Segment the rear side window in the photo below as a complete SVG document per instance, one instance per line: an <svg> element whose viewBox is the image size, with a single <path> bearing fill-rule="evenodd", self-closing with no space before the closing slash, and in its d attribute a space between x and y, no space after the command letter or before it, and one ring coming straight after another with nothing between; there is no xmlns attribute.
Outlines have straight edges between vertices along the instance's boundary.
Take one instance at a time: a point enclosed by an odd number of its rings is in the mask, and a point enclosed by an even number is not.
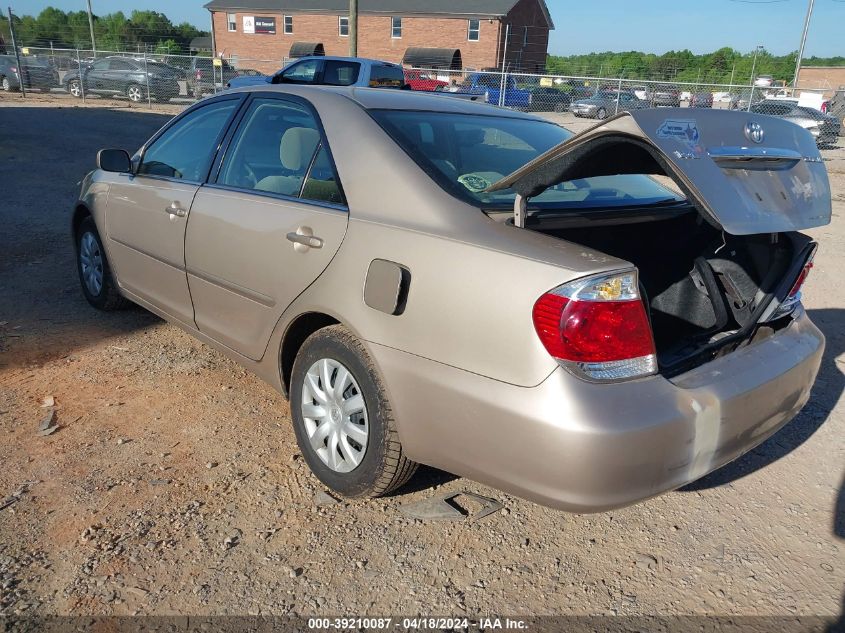
<svg viewBox="0 0 845 633"><path fill-rule="evenodd" d="M217 181L221 185L293 197L299 196L321 139L315 119L307 109L299 104L278 99L260 98L253 101L243 119L233 139Z"/></svg>
<svg viewBox="0 0 845 633"><path fill-rule="evenodd" d="M327 85L342 86L347 86L352 85L357 81L360 70L360 64L356 62L350 62L335 60L329 60L324 62L323 78L322 83Z"/></svg>
<svg viewBox="0 0 845 633"><path fill-rule="evenodd" d="M375 65L371 67L369 87L378 87L401 88L405 82L404 72L402 68L393 66Z"/></svg>
<svg viewBox="0 0 845 633"><path fill-rule="evenodd" d="M301 198L337 204L342 204L344 200L327 151L321 146L314 160L301 193Z"/></svg>
<svg viewBox="0 0 845 633"><path fill-rule="evenodd" d="M138 174L167 177L196 182L203 182L210 165L220 137L230 117L238 104L238 100L233 99L211 103L189 112L162 133L145 151L138 169Z"/></svg>

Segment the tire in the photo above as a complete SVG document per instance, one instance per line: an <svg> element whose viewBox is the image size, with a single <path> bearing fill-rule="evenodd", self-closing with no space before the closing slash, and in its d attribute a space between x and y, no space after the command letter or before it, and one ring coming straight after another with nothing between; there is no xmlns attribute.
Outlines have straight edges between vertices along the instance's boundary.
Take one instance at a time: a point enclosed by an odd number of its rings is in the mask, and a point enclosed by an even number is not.
<svg viewBox="0 0 845 633"><path fill-rule="evenodd" d="M128 85L125 93L127 97L131 102L136 103L140 102L145 99L145 93L143 89L138 83L133 83Z"/></svg>
<svg viewBox="0 0 845 633"><path fill-rule="evenodd" d="M406 457L400 444L392 410L379 374L361 342L343 326L335 325L317 331L304 342L294 362L290 390L290 407L297 441L306 463L319 480L330 489L345 497L377 497L387 494L407 482L416 470L417 464ZM324 375L328 376L331 393L324 392ZM339 407L344 404L350 405L350 414L346 414ZM349 371L349 380L342 380L343 370ZM306 417L306 413L325 412L315 417ZM333 391L338 388L343 390L337 397ZM354 427L355 433L345 432Z"/></svg>
<svg viewBox="0 0 845 633"><path fill-rule="evenodd" d="M13 90L11 84L7 76L3 76L0 79L0 87L2 87L2 90L6 92L12 92Z"/></svg>
<svg viewBox="0 0 845 633"><path fill-rule="evenodd" d="M93 307L103 311L111 311L125 308L129 303L119 292L113 277L93 218L89 216L82 221L75 235L77 262L77 269L83 293L86 299Z"/></svg>
<svg viewBox="0 0 845 633"><path fill-rule="evenodd" d="M606 108L602 107L597 110L596 114L596 118L600 120L603 120L607 118L607 113Z"/></svg>
<svg viewBox="0 0 845 633"><path fill-rule="evenodd" d="M68 82L68 92L73 96L77 98L81 98L82 94L82 89L80 81L75 79L73 79Z"/></svg>
<svg viewBox="0 0 845 633"><path fill-rule="evenodd" d="M558 113L562 113L567 111L569 108L568 104L563 103L559 102L554 105L554 112Z"/></svg>

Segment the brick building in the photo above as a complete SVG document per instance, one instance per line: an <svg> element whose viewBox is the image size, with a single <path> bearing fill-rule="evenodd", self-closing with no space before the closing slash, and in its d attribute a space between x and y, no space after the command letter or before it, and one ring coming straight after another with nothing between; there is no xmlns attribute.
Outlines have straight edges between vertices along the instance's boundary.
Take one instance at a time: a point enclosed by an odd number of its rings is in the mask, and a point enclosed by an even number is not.
<svg viewBox="0 0 845 633"><path fill-rule="evenodd" d="M503 61L510 70L539 71L545 69L549 32L554 26L544 0L359 0L358 55L420 67L454 67L467 69L502 68ZM264 70L269 70L247 60L286 60L314 50L329 55L347 56L349 52L348 0L213 0L204 5L211 13L215 53Z"/></svg>

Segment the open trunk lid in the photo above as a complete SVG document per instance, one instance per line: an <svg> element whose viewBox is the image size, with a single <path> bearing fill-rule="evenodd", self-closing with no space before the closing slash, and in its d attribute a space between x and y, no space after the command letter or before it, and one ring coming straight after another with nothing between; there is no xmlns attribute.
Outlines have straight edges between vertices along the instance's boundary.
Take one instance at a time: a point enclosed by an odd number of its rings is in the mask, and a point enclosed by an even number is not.
<svg viewBox="0 0 845 633"><path fill-rule="evenodd" d="M809 132L786 120L752 113L718 110L666 108L624 112L565 141L494 184L487 191L511 188L518 194L515 205L516 224L523 226L526 200L562 182L589 177L626 174L666 175L675 181L692 205L715 226L733 235L743 235L801 230L828 224L831 218L831 194L827 173L815 141Z"/></svg>

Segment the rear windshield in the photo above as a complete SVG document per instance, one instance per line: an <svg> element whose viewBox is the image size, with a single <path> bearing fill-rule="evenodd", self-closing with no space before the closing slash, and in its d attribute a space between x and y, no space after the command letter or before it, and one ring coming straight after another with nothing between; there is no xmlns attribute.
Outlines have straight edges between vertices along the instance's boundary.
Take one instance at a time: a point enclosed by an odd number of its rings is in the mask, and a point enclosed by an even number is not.
<svg viewBox="0 0 845 633"><path fill-rule="evenodd" d="M487 209L512 209L515 193L510 189L487 193L483 190L548 150L571 137L573 133L553 123L537 120L495 116L396 110L370 110L371 114L387 133L446 191L474 205ZM646 205L684 199L645 175L619 175L587 178L560 183L531 199L531 208L555 209L568 208L601 208Z"/></svg>

